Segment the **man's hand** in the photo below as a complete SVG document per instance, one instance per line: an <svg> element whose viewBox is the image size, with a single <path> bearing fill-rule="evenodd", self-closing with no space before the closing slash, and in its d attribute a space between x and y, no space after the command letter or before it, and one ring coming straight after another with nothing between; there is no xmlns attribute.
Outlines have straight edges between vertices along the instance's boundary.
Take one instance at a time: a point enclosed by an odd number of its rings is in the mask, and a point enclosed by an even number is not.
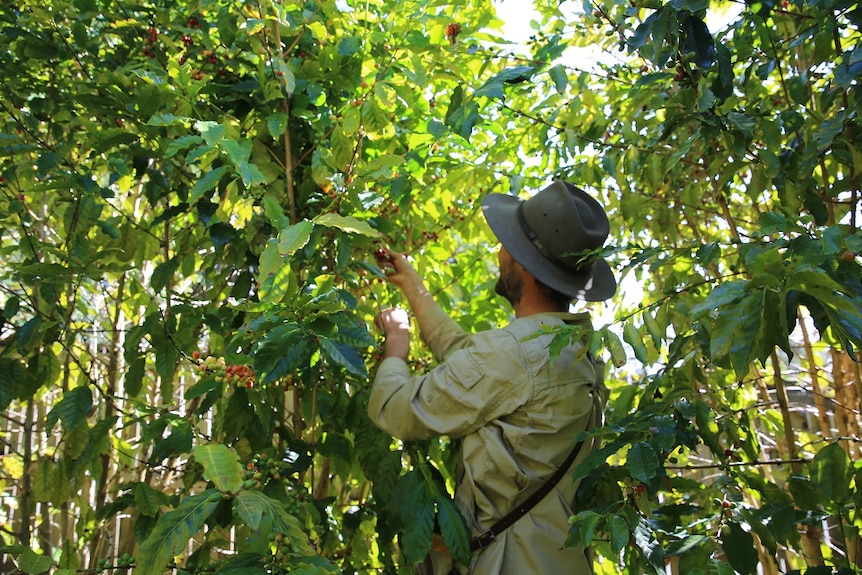
<svg viewBox="0 0 862 575"><path fill-rule="evenodd" d="M386 274L389 282L397 286L406 292L413 288L424 287L423 282L405 254L391 250L387 250L383 259L378 254L378 261Z"/></svg>
<svg viewBox="0 0 862 575"><path fill-rule="evenodd" d="M407 312L400 308L393 308L380 311L375 318L375 325L384 332L385 340L385 348L384 357L399 357L406 362L408 356L410 343L409 320Z"/></svg>
<svg viewBox="0 0 862 575"><path fill-rule="evenodd" d="M385 273L389 283L399 287L406 298L410 309L417 321L421 331L423 324L423 318L426 311L435 305L433 298L429 292L422 279L405 254L382 248L376 254L379 265ZM391 355L399 355L403 350L405 359L409 345L409 337L407 343L398 348L398 354L388 352L389 346L387 344L387 357ZM382 327L377 318L376 321L378 327ZM387 341L390 334L387 333Z"/></svg>
<svg viewBox="0 0 862 575"><path fill-rule="evenodd" d="M405 254L390 250L386 250L384 259L378 253L378 261L389 282L400 288L406 297L409 305L415 316L419 318L423 312L433 301L424 282Z"/></svg>

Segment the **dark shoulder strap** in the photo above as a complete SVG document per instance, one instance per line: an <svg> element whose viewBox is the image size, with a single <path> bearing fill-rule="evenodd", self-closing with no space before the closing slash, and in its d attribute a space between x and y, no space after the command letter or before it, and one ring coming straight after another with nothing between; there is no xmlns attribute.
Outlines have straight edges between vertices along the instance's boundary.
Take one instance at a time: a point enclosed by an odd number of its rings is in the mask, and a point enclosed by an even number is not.
<svg viewBox="0 0 862 575"><path fill-rule="evenodd" d="M497 535L509 527L528 512L537 504L553 489L566 473L576 458L583 444L583 440L576 444L565 460L550 478L535 492L518 506L491 526L488 530L471 538L471 550L475 551L489 545Z"/></svg>
<svg viewBox="0 0 862 575"><path fill-rule="evenodd" d="M486 531L471 538L471 550L481 549L493 542L497 535L505 530L526 514L548 494L552 491L569 469L577 457L583 445L583 441L577 443L561 465L549 479L527 499L495 523ZM603 371L591 353L587 352L587 360L595 367L597 388L592 393L600 393L603 386ZM569 321L565 323L575 323Z"/></svg>

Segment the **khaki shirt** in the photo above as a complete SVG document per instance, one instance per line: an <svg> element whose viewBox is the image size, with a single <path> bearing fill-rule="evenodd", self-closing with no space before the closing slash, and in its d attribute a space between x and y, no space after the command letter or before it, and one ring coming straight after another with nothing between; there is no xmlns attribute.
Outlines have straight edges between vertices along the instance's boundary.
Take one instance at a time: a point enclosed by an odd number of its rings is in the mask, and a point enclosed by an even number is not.
<svg viewBox="0 0 862 575"><path fill-rule="evenodd" d="M536 490L550 477L574 447L573 438L583 430L601 424L607 392L593 362L575 346L565 347L551 363L548 348L552 335L529 339L544 325L578 324L589 326L589 314L543 313L517 319L504 328L469 335L436 304L418 318L421 336L441 364L423 376L411 376L405 362L398 358L387 358L379 365L369 401L368 414L381 429L402 440L420 440L442 435L462 439L461 462L454 499L473 534L480 534ZM552 492L485 548L474 552L470 573L476 575L591 574L590 565L582 549L564 548L577 484L564 476ZM577 460L587 455L593 446L585 445Z"/></svg>

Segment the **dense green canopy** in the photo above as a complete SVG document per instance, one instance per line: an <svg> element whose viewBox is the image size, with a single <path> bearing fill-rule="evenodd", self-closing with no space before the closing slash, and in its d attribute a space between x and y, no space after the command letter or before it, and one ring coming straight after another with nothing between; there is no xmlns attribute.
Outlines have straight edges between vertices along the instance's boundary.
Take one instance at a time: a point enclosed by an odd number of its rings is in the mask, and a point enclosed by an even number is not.
<svg viewBox="0 0 862 575"><path fill-rule="evenodd" d="M390 248L408 252L440 302L470 331L506 323L509 312L493 294L496 243L478 207L487 193L530 194L557 178L582 186L607 206L613 237L601 254L612 262L623 288L608 304L583 305L597 317L590 348L607 362L611 400L602 448L573 472L584 479L568 542L595 547L597 573L765 573L860 572L860 430L862 305L859 90L862 16L857 3L840 0L767 0L739 3L700 0L558 3L535 0L529 42L509 43L493 2L199 0L20 0L0 5L0 231L0 446L2 570L69 575L79 570L157 575L172 567L183 573L405 573L428 552L435 522L456 557L467 558L467 530L451 502L457 440L402 444L373 427L364 407L380 344L370 322L377 310L401 302L381 274L377 252ZM425 370L433 361L417 340L410 367ZM562 331L554 347L579 335Z"/></svg>

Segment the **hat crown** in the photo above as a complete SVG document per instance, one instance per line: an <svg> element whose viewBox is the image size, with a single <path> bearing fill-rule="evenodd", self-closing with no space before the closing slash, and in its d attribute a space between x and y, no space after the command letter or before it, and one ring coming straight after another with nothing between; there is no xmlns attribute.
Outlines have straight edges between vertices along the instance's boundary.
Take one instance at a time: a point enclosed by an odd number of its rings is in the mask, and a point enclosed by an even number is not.
<svg viewBox="0 0 862 575"><path fill-rule="evenodd" d="M595 251L603 245L609 234L609 221L601 205L580 188L566 182L556 181L526 200L507 194L488 194L482 202L485 217L494 233L511 256L540 282L575 299L590 301L600 301L612 297L616 290L616 281L608 263L597 254L585 258L583 253Z"/></svg>
<svg viewBox="0 0 862 575"><path fill-rule="evenodd" d="M609 234L610 228L607 216L599 203L582 190L567 182L557 181L523 202L521 208L523 216L520 220L529 238L545 256L559 265L570 268L574 272L590 270L590 262L584 260L582 252L595 250L602 247Z"/></svg>

